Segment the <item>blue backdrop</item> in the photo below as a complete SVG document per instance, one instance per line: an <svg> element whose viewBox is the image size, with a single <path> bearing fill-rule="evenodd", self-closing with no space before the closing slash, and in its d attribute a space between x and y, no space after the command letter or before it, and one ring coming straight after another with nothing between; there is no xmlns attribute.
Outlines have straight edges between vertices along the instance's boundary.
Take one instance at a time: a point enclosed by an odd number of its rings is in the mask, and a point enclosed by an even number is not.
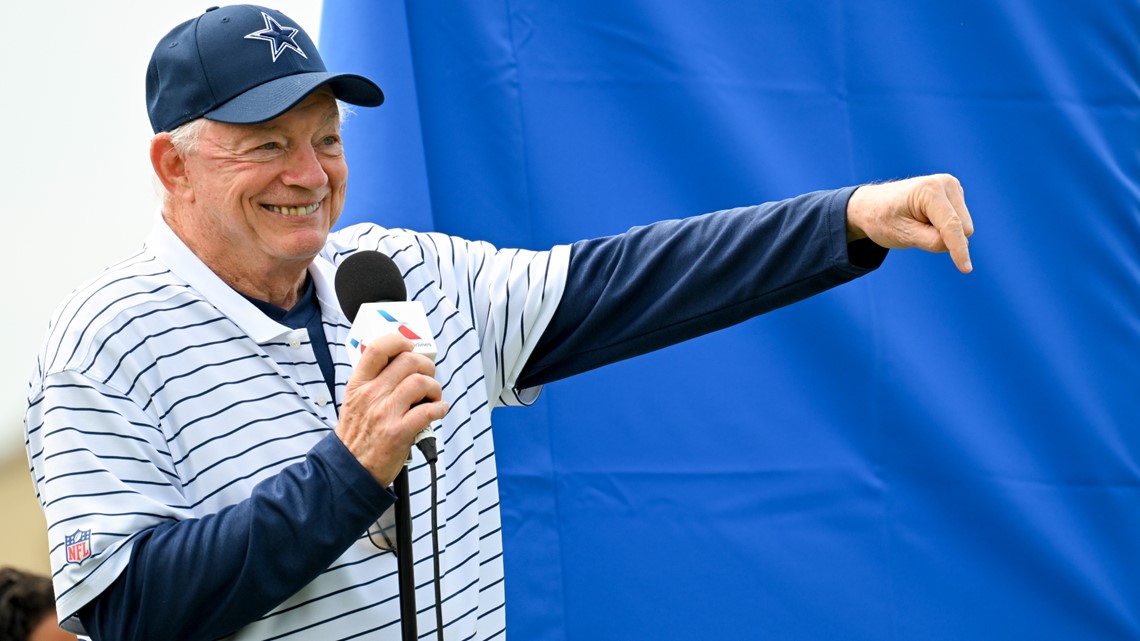
<svg viewBox="0 0 1140 641"><path fill-rule="evenodd" d="M325 0L321 45L330 68L362 70L385 88L387 104L352 117L345 128L353 172L345 223L367 220L533 248L622 231L631 225L873 180L943 171L961 178L978 231L971 245L976 273L959 275L947 256L893 251L880 271L849 285L717 334L548 386L536 408L495 414L506 553L509 636L515 639L1095 640L1140 639L1140 4L1133 0L1046 3L1011 0L728 1L630 0L413 2Z"/></svg>

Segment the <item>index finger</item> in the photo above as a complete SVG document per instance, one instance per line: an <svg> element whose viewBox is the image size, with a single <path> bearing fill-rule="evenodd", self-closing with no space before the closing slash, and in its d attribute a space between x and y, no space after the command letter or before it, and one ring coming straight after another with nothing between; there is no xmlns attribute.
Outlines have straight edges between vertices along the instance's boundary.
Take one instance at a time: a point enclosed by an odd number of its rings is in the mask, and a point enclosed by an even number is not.
<svg viewBox="0 0 1140 641"><path fill-rule="evenodd" d="M374 379L399 354L412 351L414 346L411 341L394 332L385 334L372 340L368 343L352 373L351 378L366 380Z"/></svg>

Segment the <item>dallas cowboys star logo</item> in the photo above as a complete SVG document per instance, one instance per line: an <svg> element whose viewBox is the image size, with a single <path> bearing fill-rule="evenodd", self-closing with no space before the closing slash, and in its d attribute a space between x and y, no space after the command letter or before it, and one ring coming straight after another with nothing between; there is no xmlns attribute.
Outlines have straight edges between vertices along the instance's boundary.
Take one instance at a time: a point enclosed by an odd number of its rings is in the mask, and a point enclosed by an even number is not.
<svg viewBox="0 0 1140 641"><path fill-rule="evenodd" d="M270 43L274 63L285 49L291 49L307 59L307 56L295 42L294 37L300 31L298 29L282 25L266 13L262 12L265 23L265 29L251 33L245 36L246 39L263 40Z"/></svg>

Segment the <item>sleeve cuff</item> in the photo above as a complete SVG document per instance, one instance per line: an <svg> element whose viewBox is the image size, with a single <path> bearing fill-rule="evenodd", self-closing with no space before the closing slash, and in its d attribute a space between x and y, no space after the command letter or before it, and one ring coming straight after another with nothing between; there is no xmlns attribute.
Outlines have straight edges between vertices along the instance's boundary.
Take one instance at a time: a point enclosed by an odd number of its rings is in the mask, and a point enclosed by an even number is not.
<svg viewBox="0 0 1140 641"><path fill-rule="evenodd" d="M341 485L341 492L353 495L372 508L382 511L393 504L397 498L392 492L378 483L351 453L340 439L334 433L328 435L311 450L310 455L315 461L325 466L329 471L329 476Z"/></svg>
<svg viewBox="0 0 1140 641"><path fill-rule="evenodd" d="M835 192L835 207L831 221L833 225L832 233L834 238L840 239L846 255L846 263L861 275L874 270L881 266L889 252L887 248L881 247L866 237L852 242L847 242L847 208L849 200L858 187L841 188Z"/></svg>

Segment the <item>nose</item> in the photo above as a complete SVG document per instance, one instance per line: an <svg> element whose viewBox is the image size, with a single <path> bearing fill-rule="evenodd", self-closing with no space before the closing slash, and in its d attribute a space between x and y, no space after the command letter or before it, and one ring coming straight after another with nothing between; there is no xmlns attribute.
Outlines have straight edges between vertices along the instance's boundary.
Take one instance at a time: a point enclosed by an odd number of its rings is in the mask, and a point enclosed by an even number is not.
<svg viewBox="0 0 1140 641"><path fill-rule="evenodd" d="M329 181L329 176L316 149L309 145L300 145L290 150L287 161L287 166L281 177L282 181L289 186L297 186L312 190L316 190L325 186Z"/></svg>

